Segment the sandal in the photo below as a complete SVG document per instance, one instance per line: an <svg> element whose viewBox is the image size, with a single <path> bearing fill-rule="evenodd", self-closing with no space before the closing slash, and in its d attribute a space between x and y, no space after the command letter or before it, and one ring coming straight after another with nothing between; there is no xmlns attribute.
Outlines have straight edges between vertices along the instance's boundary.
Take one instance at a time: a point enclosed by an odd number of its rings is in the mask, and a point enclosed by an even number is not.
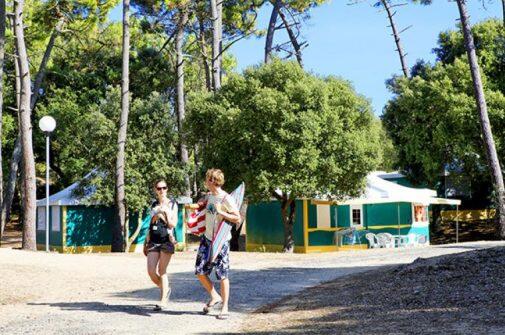
<svg viewBox="0 0 505 335"><path fill-rule="evenodd" d="M156 304L154 308L153 307L153 311L160 312L158 311L163 311L163 310L165 307L161 305Z"/></svg>
<svg viewBox="0 0 505 335"><path fill-rule="evenodd" d="M222 303L222 300L220 300L213 303L214 304L207 303L203 308L203 314L207 314L211 311L210 310L214 308L218 305Z"/></svg>
<svg viewBox="0 0 505 335"><path fill-rule="evenodd" d="M172 292L172 290L170 286L169 286L167 291L166 298L167 304L170 300L170 296Z"/></svg>
<svg viewBox="0 0 505 335"><path fill-rule="evenodd" d="M229 317L229 313L221 313L217 315L216 318L216 319L223 320L227 320Z"/></svg>
<svg viewBox="0 0 505 335"><path fill-rule="evenodd" d="M169 285L166 296L164 300L165 300L166 304L162 305L158 304L157 303L153 309L153 311L163 311L167 306L169 301L170 301L171 288Z"/></svg>

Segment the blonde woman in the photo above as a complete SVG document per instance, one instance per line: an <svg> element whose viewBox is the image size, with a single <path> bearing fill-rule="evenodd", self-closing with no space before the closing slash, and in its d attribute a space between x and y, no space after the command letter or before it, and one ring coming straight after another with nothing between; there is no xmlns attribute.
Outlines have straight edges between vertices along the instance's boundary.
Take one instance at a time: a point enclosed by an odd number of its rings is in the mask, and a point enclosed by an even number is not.
<svg viewBox="0 0 505 335"><path fill-rule="evenodd" d="M168 189L167 183L163 180L158 180L154 185L154 191L156 194L156 200L151 207L151 217L149 229L144 246L144 253L147 257L147 267L148 273L153 283L160 288L160 302L155 306L154 311L160 311L167 307L168 302L171 291L168 280L167 272L167 268L171 258L174 253L176 241L174 237L174 228L177 223L177 203L167 197Z"/></svg>

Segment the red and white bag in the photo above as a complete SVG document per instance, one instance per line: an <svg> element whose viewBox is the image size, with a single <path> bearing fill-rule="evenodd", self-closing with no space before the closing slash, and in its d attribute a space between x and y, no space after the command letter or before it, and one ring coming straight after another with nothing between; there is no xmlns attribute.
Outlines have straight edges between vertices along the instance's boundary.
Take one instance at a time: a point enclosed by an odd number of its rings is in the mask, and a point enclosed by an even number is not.
<svg viewBox="0 0 505 335"><path fill-rule="evenodd" d="M206 229L205 224L205 220L207 201L204 201L199 204L198 208L194 209L188 216L186 222L187 228L189 233L196 235L200 235L204 233Z"/></svg>

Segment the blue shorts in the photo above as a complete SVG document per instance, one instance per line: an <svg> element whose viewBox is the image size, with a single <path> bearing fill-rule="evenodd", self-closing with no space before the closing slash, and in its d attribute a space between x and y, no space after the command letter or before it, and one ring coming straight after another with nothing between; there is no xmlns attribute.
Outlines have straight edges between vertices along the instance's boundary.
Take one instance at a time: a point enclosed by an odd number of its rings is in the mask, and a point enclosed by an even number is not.
<svg viewBox="0 0 505 335"><path fill-rule="evenodd" d="M222 248L215 261L212 263L208 262L211 249L211 242L204 236L202 236L196 259L195 270L195 275L210 275L213 269L215 269L216 276L218 280L222 280L228 278L229 270L229 242L225 242Z"/></svg>

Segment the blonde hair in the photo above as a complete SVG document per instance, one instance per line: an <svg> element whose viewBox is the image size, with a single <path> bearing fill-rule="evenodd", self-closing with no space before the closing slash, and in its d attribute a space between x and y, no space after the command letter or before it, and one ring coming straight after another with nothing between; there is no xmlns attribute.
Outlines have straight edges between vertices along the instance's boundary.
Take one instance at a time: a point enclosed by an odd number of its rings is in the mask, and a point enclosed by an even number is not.
<svg viewBox="0 0 505 335"><path fill-rule="evenodd" d="M221 187L224 183L225 181L223 172L219 169L215 169L213 168L206 171L206 180L208 180L213 183L216 187Z"/></svg>

